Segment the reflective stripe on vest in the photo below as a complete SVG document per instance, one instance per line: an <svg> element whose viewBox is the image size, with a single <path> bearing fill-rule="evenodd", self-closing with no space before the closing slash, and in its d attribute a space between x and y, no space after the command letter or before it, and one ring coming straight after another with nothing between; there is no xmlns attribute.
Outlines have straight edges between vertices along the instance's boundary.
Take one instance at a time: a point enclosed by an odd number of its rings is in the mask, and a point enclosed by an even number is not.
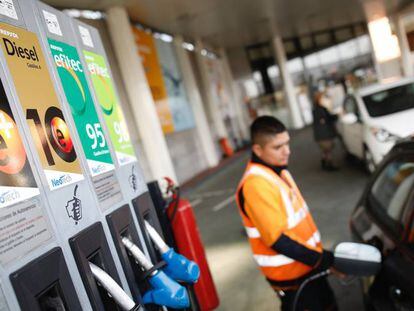
<svg viewBox="0 0 414 311"><path fill-rule="evenodd" d="M313 235L306 243L311 246L314 247L316 247L319 242L321 241L321 237L319 231L316 231Z"/></svg>
<svg viewBox="0 0 414 311"><path fill-rule="evenodd" d="M260 233L257 228L253 227L245 227L246 232L248 237L253 239L262 237L261 236ZM316 231L313 235L306 243L311 246L314 247L316 247L319 242L321 241L321 237L319 231Z"/></svg>
<svg viewBox="0 0 414 311"><path fill-rule="evenodd" d="M253 227L245 227L246 232L248 237L251 238L260 238L261 236L257 228Z"/></svg>
<svg viewBox="0 0 414 311"><path fill-rule="evenodd" d="M290 264L294 262L294 260L284 255L279 254L281 255L253 255L254 258L259 266L266 267L277 267L286 265Z"/></svg>

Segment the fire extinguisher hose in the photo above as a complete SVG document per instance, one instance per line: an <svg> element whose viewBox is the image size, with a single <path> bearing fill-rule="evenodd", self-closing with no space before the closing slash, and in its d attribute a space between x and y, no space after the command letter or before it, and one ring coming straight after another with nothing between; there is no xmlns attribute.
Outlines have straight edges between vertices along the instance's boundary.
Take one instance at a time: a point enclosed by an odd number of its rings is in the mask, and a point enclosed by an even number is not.
<svg viewBox="0 0 414 311"><path fill-rule="evenodd" d="M172 209L172 212L170 217L170 221L172 224L174 220L178 210L180 199L180 191L179 187L176 187L175 190L171 190L174 192L173 195L173 201L174 205Z"/></svg>

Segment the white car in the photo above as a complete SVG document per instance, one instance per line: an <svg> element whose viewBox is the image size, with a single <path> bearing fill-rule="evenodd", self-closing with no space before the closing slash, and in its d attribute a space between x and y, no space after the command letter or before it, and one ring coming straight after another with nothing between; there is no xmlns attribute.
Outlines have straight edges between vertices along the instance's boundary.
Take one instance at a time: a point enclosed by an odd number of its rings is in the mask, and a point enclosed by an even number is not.
<svg viewBox="0 0 414 311"><path fill-rule="evenodd" d="M342 137L347 152L365 161L368 171L373 172L376 166L394 145L397 140L414 135L414 79L410 78L386 83L377 84L359 89L354 95L349 95L345 98L343 108L345 113L340 118L338 124L338 129Z"/></svg>

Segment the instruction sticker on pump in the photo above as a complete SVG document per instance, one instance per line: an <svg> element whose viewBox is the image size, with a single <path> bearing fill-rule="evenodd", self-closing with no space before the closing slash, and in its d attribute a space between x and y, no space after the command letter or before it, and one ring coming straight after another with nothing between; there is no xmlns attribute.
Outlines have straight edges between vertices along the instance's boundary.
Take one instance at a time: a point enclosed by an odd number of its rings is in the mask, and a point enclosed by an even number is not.
<svg viewBox="0 0 414 311"><path fill-rule="evenodd" d="M117 98L111 77L104 57L92 52L84 50L83 51L90 75L91 75L92 83L101 108L103 112L104 118L108 128L110 137L114 147L119 165L124 165L133 162L137 160L135 154L122 110Z"/></svg>
<svg viewBox="0 0 414 311"><path fill-rule="evenodd" d="M0 44L13 79L16 90L28 124L30 129L31 138L35 144L50 190L54 190L82 180L83 177L69 130L64 118L40 45L35 34L26 30L6 24L0 22Z"/></svg>
<svg viewBox="0 0 414 311"><path fill-rule="evenodd" d="M20 133L19 132L3 86L0 80L0 208L8 206L31 198L38 195L39 193L27 156Z"/></svg>

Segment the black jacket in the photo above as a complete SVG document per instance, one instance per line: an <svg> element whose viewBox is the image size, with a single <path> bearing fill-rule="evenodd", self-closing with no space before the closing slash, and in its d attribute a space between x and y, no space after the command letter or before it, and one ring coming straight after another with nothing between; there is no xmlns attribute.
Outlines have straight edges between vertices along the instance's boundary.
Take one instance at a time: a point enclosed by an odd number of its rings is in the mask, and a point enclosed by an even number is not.
<svg viewBox="0 0 414 311"><path fill-rule="evenodd" d="M313 112L313 123L314 137L316 141L327 140L334 139L337 135L335 124L338 116L332 114L325 108L319 105L315 105Z"/></svg>

